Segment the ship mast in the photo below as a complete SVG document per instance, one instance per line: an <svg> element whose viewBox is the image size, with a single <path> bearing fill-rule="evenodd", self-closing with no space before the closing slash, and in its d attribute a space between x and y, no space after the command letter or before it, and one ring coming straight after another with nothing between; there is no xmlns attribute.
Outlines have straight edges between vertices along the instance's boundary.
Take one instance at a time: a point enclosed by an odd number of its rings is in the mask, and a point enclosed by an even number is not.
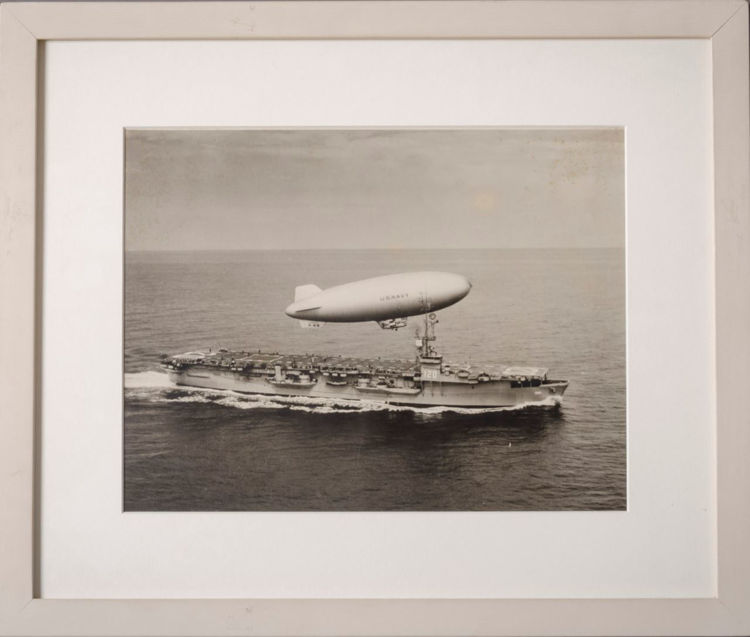
<svg viewBox="0 0 750 637"><path fill-rule="evenodd" d="M416 343L417 349L416 364L419 371L419 375L422 383L428 382L431 384L434 382L439 382L442 374L442 358L432 344L436 340L434 328L438 321L437 316L433 313L424 316L424 333L420 336L418 329Z"/></svg>
<svg viewBox="0 0 750 637"><path fill-rule="evenodd" d="M424 332L420 337L419 332L417 332L418 338L417 344L418 350L418 355L422 358L433 358L438 356L436 349L430 344L436 340L435 331L435 326L438 322L437 316L433 313L424 315Z"/></svg>

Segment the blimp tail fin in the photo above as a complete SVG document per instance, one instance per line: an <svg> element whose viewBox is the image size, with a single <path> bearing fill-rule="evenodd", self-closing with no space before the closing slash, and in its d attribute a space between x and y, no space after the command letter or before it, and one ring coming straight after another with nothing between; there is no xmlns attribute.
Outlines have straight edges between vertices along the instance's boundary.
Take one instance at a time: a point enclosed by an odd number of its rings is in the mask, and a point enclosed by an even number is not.
<svg viewBox="0 0 750 637"><path fill-rule="evenodd" d="M319 293L322 291L319 287L313 284L306 284L308 285L297 286L295 289L294 300L295 302L306 299Z"/></svg>

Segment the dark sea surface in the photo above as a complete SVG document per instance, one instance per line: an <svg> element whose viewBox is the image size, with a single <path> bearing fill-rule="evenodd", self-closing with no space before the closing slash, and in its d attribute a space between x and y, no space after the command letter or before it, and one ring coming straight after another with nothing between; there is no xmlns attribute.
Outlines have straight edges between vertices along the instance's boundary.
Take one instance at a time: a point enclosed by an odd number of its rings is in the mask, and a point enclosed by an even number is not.
<svg viewBox="0 0 750 637"><path fill-rule="evenodd" d="M286 251L127 253L125 289L124 510L135 511L593 510L626 508L625 266L623 250L517 250ZM362 278L413 270L438 270L466 274L474 288L463 301L438 313L437 344L447 361L548 366L551 377L570 380L562 406L456 412L437 408L415 409L366 403L355 407L305 399L279 399L171 386L159 366L160 354L221 347L291 353L302 352L413 359L415 317L403 331L382 330L374 323L327 325L320 330L303 329L283 314L297 285L313 282L322 288Z"/></svg>

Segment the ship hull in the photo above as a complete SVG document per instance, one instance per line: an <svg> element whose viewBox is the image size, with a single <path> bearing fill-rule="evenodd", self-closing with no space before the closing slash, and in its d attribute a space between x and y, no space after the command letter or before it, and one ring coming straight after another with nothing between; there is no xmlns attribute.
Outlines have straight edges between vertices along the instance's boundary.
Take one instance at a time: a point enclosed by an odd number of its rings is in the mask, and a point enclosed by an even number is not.
<svg viewBox="0 0 750 637"><path fill-rule="evenodd" d="M425 381L410 391L397 388L358 387L354 384L330 384L322 376L315 382L306 386L289 384L275 384L266 379L224 369L213 369L202 367L190 367L180 370L168 370L170 380L177 385L208 389L227 390L249 394L270 395L290 397L305 397L321 399L377 402L396 405L423 407L437 406L467 408L486 408L509 407L539 403L560 402L568 385L567 381L547 381L535 386L515 386L508 380L494 379L483 382L463 381L457 378L433 381Z"/></svg>

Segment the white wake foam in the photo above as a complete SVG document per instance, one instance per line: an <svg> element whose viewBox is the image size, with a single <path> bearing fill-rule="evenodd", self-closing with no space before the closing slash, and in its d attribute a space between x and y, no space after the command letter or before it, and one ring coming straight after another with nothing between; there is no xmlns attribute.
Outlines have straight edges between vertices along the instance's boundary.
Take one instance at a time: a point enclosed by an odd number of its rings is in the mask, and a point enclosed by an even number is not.
<svg viewBox="0 0 750 637"><path fill-rule="evenodd" d="M170 381L167 373L156 371L144 371L133 373L124 373L124 386L126 389L145 388L173 388L177 386Z"/></svg>

